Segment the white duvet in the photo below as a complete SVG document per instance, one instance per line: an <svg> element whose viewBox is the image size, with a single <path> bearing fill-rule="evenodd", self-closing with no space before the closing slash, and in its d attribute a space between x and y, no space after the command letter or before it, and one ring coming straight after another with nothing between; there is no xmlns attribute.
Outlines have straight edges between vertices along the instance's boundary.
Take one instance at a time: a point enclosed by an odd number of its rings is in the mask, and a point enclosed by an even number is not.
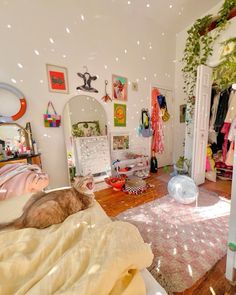
<svg viewBox="0 0 236 295"><path fill-rule="evenodd" d="M118 221L111 222L99 205L95 202L93 207L70 216L61 225L55 225L43 230L33 229L0 231L0 295L16 294L21 295L25 294L40 295L58 294L95 295L142 295L146 294L144 282L140 275L139 270L151 265L153 256L149 246L144 243L137 229L131 224Z"/></svg>

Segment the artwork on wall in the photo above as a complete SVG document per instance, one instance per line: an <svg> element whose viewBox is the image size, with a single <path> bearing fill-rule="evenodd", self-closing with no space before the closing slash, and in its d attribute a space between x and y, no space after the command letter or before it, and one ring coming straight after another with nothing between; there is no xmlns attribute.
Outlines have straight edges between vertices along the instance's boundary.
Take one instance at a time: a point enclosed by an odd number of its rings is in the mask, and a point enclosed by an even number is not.
<svg viewBox="0 0 236 295"><path fill-rule="evenodd" d="M48 77L49 91L53 92L64 93L69 93L68 82L67 73L67 69L64 67L48 64L46 65L47 73Z"/></svg>
<svg viewBox="0 0 236 295"><path fill-rule="evenodd" d="M128 82L127 78L115 75L112 75L112 98L115 99L125 101L127 101L128 97L127 98L128 86Z"/></svg>
<svg viewBox="0 0 236 295"><path fill-rule="evenodd" d="M113 135L112 133L111 139L112 143L111 141L112 150L115 151L116 151L123 150L121 151L127 150L125 151L129 150L129 134L127 133L114 133Z"/></svg>
<svg viewBox="0 0 236 295"><path fill-rule="evenodd" d="M89 92L93 92L98 93L98 90L92 87L91 85L92 81L93 81L97 80L97 76L93 76L87 71L84 73L77 73L78 76L83 79L84 84L80 86L79 86L75 89L84 91ZM86 69L88 68L86 67L85 67Z"/></svg>
<svg viewBox="0 0 236 295"><path fill-rule="evenodd" d="M88 121L84 122L79 122L75 124L72 125L72 135L75 137L84 137L97 136L101 136L100 126L99 125L99 121Z"/></svg>
<svg viewBox="0 0 236 295"><path fill-rule="evenodd" d="M114 107L114 126L117 127L126 127L126 105L124 104L116 104L115 102Z"/></svg>
<svg viewBox="0 0 236 295"><path fill-rule="evenodd" d="M186 111L187 105L185 104L181 105L180 106L180 123L185 123L186 121Z"/></svg>

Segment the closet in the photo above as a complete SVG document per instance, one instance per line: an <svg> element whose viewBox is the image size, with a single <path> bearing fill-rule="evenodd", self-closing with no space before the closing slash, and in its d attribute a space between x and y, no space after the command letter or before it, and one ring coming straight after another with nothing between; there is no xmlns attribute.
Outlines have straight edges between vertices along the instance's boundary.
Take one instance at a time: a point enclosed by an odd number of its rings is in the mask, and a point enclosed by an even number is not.
<svg viewBox="0 0 236 295"><path fill-rule="evenodd" d="M233 167L234 141L234 130L236 126L236 83L227 89L222 90L218 88L218 86L213 84L212 89L211 97L210 114L209 126L208 143L207 153L206 168L206 178L213 181L219 179L227 181L232 181Z"/></svg>

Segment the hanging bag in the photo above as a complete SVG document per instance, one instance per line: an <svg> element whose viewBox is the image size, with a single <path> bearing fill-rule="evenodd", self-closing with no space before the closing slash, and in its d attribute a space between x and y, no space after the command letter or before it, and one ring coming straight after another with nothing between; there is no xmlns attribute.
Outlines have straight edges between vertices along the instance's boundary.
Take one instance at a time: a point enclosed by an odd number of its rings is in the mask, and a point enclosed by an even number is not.
<svg viewBox="0 0 236 295"><path fill-rule="evenodd" d="M44 116L44 126L47 127L59 127L61 123L61 115L58 115L54 107L52 102L50 101L49 100L46 111L46 114L42 115ZM51 106L54 112L54 114L49 114L49 107Z"/></svg>

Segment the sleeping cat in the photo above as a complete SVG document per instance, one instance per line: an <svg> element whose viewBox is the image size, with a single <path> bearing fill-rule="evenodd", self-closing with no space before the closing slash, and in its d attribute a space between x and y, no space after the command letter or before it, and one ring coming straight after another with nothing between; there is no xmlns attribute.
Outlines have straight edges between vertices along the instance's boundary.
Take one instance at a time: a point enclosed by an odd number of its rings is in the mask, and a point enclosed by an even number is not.
<svg viewBox="0 0 236 295"><path fill-rule="evenodd" d="M22 215L18 218L11 222L3 224L0 224L0 230L12 226L18 229L25 228L36 228L40 229L48 227L54 224L57 224L62 222L70 215L82 210L86 209L92 205L94 198L93 190L94 188L94 182L93 177L91 175L83 177L76 177L75 182L72 188L59 190L54 191L46 193L42 192L36 194L32 196L24 206Z"/></svg>

